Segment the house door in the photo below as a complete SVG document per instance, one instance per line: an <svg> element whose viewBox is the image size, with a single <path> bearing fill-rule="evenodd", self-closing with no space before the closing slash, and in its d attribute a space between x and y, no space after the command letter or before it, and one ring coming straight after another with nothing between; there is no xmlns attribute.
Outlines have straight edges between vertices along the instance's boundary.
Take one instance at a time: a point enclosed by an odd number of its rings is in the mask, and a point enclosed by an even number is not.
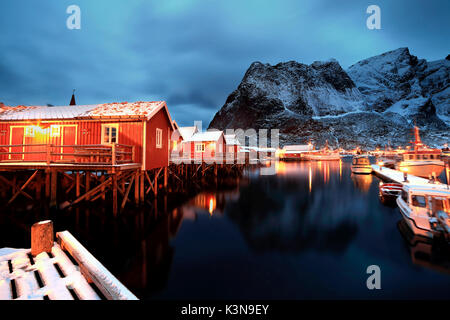
<svg viewBox="0 0 450 320"><path fill-rule="evenodd" d="M65 146L72 146L76 144L76 127L75 125L73 126L63 126L61 130L62 130L62 145ZM74 160L74 156L70 154L74 154L74 148L72 147L63 147L61 153L65 154L69 154L69 155L63 155L62 158L64 160Z"/></svg>
<svg viewBox="0 0 450 320"><path fill-rule="evenodd" d="M23 143L24 145L24 127L11 127L10 134L10 144L13 145L20 145L16 147L10 147L10 152L23 152L24 150ZM22 160L24 159L24 155L22 154L10 154L8 159L15 160Z"/></svg>
<svg viewBox="0 0 450 320"><path fill-rule="evenodd" d="M39 127L29 126L25 127L25 131L24 142L25 146L24 148L25 152L31 152L33 153L28 153L24 155L24 161L46 161L46 148L45 144L48 144L47 138L47 134L42 130Z"/></svg>

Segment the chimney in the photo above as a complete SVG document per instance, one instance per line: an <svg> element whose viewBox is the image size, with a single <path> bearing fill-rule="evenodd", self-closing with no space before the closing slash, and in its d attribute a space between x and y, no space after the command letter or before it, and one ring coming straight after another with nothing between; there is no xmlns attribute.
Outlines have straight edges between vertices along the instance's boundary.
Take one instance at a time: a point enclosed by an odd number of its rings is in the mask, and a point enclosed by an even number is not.
<svg viewBox="0 0 450 320"><path fill-rule="evenodd" d="M73 89L73 93L71 98L70 105L76 105L74 93L75 91L75 89Z"/></svg>

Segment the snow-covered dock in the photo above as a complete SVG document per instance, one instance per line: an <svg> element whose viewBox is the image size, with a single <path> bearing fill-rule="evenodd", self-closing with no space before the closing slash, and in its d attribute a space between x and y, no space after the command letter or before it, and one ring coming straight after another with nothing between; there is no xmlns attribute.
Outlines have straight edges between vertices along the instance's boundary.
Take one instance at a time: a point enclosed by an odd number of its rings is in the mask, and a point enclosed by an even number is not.
<svg viewBox="0 0 450 320"><path fill-rule="evenodd" d="M400 171L384 167L379 166L374 164L372 167L374 173L383 179L394 182L403 184L420 185L432 185L428 179L423 178L412 175L407 173L407 182L404 181L404 173ZM436 185L442 185L441 183L435 182Z"/></svg>
<svg viewBox="0 0 450 320"><path fill-rule="evenodd" d="M57 242L55 242L50 252L42 252L35 256L31 255L31 249L16 249L6 248L0 249L0 300L41 300L45 299L56 300L97 300L104 299L125 300L129 299L136 300L136 296L132 293L121 283L68 232L64 231L56 234Z"/></svg>

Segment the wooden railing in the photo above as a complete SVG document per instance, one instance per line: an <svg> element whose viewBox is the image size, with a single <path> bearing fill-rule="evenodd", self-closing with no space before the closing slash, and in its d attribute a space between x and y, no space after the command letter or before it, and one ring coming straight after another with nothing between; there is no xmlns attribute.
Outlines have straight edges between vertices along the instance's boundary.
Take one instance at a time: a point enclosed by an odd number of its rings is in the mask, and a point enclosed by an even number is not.
<svg viewBox="0 0 450 320"><path fill-rule="evenodd" d="M136 163L135 146L113 143L110 145L64 145L42 144L0 145L0 162L46 162L47 164L54 163L75 163L110 164L114 165L128 163Z"/></svg>

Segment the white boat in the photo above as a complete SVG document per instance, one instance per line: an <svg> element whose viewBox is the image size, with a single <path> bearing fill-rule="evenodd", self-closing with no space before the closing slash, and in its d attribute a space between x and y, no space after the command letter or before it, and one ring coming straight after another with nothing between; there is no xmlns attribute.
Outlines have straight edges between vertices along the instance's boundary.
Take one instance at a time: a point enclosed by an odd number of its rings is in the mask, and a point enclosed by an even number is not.
<svg viewBox="0 0 450 320"><path fill-rule="evenodd" d="M339 160L341 159L340 152L339 150L330 150L328 146L328 141L326 141L326 144L324 148L320 150L316 151L312 151L305 153L302 155L304 160L321 161L334 161Z"/></svg>
<svg viewBox="0 0 450 320"><path fill-rule="evenodd" d="M372 166L371 166L369 158L366 156L354 156L352 162L351 169L352 173L359 174L370 174L372 171Z"/></svg>
<svg viewBox="0 0 450 320"><path fill-rule="evenodd" d="M334 161L342 159L339 153L340 152L333 152L329 151L331 152L311 152L303 155L304 160L321 161Z"/></svg>
<svg viewBox="0 0 450 320"><path fill-rule="evenodd" d="M415 141L413 142L414 150L405 152L402 155L402 160L396 165L396 169L417 176L426 178L433 177L437 177L441 174L445 167L445 163L441 159L442 150L429 148L422 143L419 135L419 131L418 127L414 127Z"/></svg>
<svg viewBox="0 0 450 320"><path fill-rule="evenodd" d="M402 215L406 223L414 234L429 238L433 238L437 236L444 236L448 241L450 232L450 189L445 185L409 185L405 184L400 195L396 201Z"/></svg>

